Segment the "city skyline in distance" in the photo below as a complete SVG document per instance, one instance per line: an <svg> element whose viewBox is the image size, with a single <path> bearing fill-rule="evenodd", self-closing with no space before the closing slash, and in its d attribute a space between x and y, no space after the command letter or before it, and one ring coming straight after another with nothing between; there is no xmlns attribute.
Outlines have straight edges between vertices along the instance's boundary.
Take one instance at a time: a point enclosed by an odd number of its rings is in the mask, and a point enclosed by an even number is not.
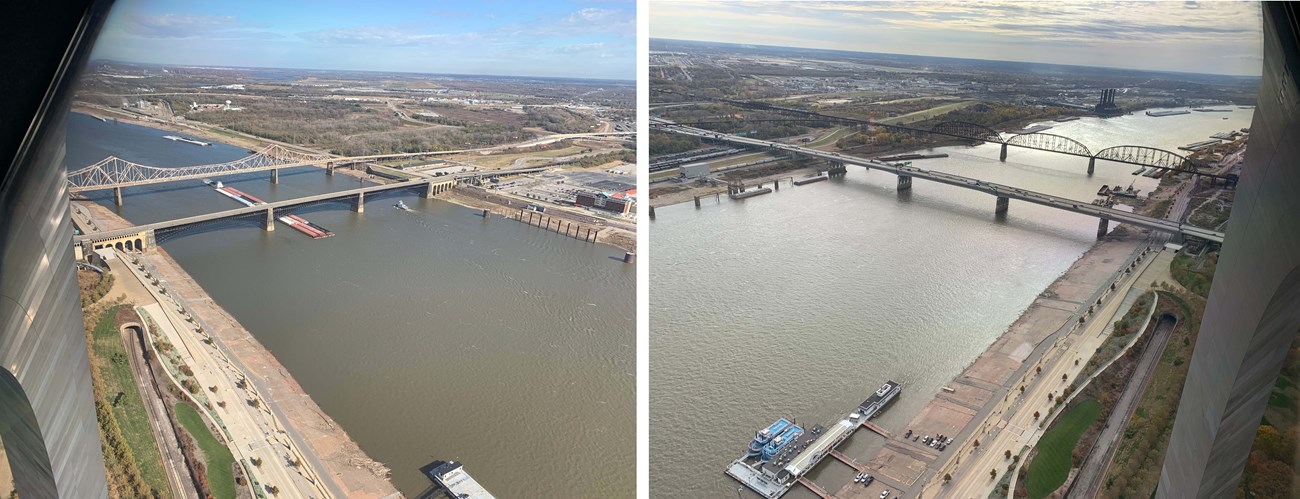
<svg viewBox="0 0 1300 499"><path fill-rule="evenodd" d="M428 4L412 1L385 2L360 8L354 3L258 2L238 1L219 4L196 3L179 4L138 0L128 0L115 5L96 44L92 59L159 65L303 69L554 78L629 80L635 79L635 3L630 1L554 2L501 1L478 4Z"/></svg>
<svg viewBox="0 0 1300 499"><path fill-rule="evenodd" d="M651 1L651 38L908 55L1241 76L1257 76L1262 72L1261 19L1258 2L1156 2L1133 4L1103 3L1000 3L958 4L933 2L714 2Z"/></svg>

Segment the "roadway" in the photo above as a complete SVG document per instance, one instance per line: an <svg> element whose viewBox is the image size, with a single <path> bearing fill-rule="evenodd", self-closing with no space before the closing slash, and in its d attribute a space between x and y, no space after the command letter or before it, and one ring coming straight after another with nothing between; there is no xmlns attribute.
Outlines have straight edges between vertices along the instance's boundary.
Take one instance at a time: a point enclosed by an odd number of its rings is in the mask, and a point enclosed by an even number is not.
<svg viewBox="0 0 1300 499"><path fill-rule="evenodd" d="M995 489L998 480L990 478L989 470L996 470L1001 478L1010 462L1003 456L1006 450L1018 456L1024 447L1033 447L1045 431L1038 425L1061 407L1048 400L1048 396L1058 397L1070 383L1061 379L1075 380L1087 365L1087 361L1106 340L1114 322L1126 312L1121 306L1130 290L1146 290L1144 283L1150 283L1149 271L1155 261L1168 262L1157 253L1147 255L1132 274L1117 285L1117 289L1107 294L1101 306L1082 327L1073 328L1055 339L1035 367L1043 370L1028 376L1027 388L1022 394L1011 390L1012 404L1002 413L994 413L986 420L985 431L963 437L963 441L978 440L982 443L977 449L964 442L952 455L961 457L960 466L952 473L953 480L944 486L940 475L934 475L924 489L934 489L942 497L967 498L986 498Z"/></svg>
<svg viewBox="0 0 1300 499"><path fill-rule="evenodd" d="M123 328L120 333L126 348L129 363L137 388L140 393L150 427L161 452L162 464L174 495L184 499L199 499L197 491L194 487L189 470L184 467L185 460L179 447L176 432L166 410L164 401L153 372L145 355L145 347L139 343L137 336L128 332L127 328ZM107 260L111 273L121 276L125 271L123 268L129 264L120 260ZM146 294L142 285L133 280L122 279L122 286L135 288L140 295Z"/></svg>
<svg viewBox="0 0 1300 499"><path fill-rule="evenodd" d="M882 170L896 175L913 177L979 191L995 196L1024 201L1158 231L1189 236L1219 243L1223 242L1223 233L1186 224L1176 221L1149 217L1089 203L956 175L906 166L902 166L798 146L724 134L702 129L675 124L667 120L653 119L652 122L659 124L658 130L711 140L762 148L774 151L787 151L793 154L857 166Z"/></svg>
<svg viewBox="0 0 1300 499"><path fill-rule="evenodd" d="M299 458L301 454L280 429L284 427L263 403L254 408L247 400L262 400L248 382L239 388L240 381L248 377L234 367L214 346L204 344L193 330L193 325L176 312L183 307L144 276L142 270L124 260L120 260L131 275L147 289L155 302L141 307L153 320L158 329L150 333L166 339L173 344L182 361L192 369L195 381L203 388L199 391L213 402L213 411L219 416L226 432L223 436L237 461L260 460L261 466L252 466L252 476L264 492L267 486L277 486L281 497L300 498L332 496L319 478L319 470ZM205 419L212 419L209 411L199 408ZM295 459L299 462L298 466L291 464Z"/></svg>
<svg viewBox="0 0 1300 499"><path fill-rule="evenodd" d="M439 177L429 177L393 183L332 192L288 200L277 201L261 205L249 206L218 212L136 226L123 229L104 231L74 237L74 241L78 243L88 240L96 240L109 239L148 230L158 230L262 212L290 208L302 205L352 197L357 195L401 189L419 188L431 182L437 182ZM458 174L454 178L532 173L546 170L548 168L521 168L523 169L501 170L471 174Z"/></svg>
<svg viewBox="0 0 1300 499"><path fill-rule="evenodd" d="M521 142L482 148L406 153L396 153L341 157L323 157L270 164L259 164L269 158L261 158L255 155L231 162L212 165L200 165L177 168L165 168L137 164L120 160L124 165L115 165L108 171L95 171L105 161L117 158L107 158L93 165L69 172L69 183L68 192L72 193L155 184L192 179L200 179L218 175L240 174L306 166L325 167L331 164L344 164L457 154L476 153L485 155L506 149L538 146L569 139L584 138L618 137L635 135L635 132L593 132L583 133L550 135ZM115 176L126 176L132 180L77 185L77 179L84 177L97 178Z"/></svg>
<svg viewBox="0 0 1300 499"><path fill-rule="evenodd" d="M1102 480L1108 471L1120 437L1136 408L1137 403L1149 384L1158 359L1162 356L1168 340L1177 323L1161 321L1157 318L1152 319L1158 321L1152 337L1142 352L1142 356L1134 371L1135 375L1129 378L1124 388L1085 462L1079 466L1079 471L1069 491L1069 495L1074 497L1091 498L1096 497L1101 490Z"/></svg>

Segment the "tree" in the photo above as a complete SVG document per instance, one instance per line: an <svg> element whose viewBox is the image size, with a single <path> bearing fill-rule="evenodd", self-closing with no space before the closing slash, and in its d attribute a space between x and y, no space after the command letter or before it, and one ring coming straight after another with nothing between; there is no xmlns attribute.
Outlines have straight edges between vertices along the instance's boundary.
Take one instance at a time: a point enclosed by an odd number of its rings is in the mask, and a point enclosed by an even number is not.
<svg viewBox="0 0 1300 499"><path fill-rule="evenodd" d="M991 479L995 479L997 477L997 473L996 469L991 469L990 471L990 475Z"/></svg>
<svg viewBox="0 0 1300 499"><path fill-rule="evenodd" d="M1006 450L1004 453L1005 459L1009 459L1011 458L1011 454L1010 450Z"/></svg>
<svg viewBox="0 0 1300 499"><path fill-rule="evenodd" d="M950 474L946 473L945 474L943 478L943 479L945 483L946 484L952 480L952 476Z"/></svg>
<svg viewBox="0 0 1300 499"><path fill-rule="evenodd" d="M973 441L973 446L974 448L978 448L980 445L980 443L978 439L977 439Z"/></svg>
<svg viewBox="0 0 1300 499"><path fill-rule="evenodd" d="M1047 397L1049 401L1050 402L1054 400L1054 395L1051 393L1050 392L1047 396Z"/></svg>
<svg viewBox="0 0 1300 499"><path fill-rule="evenodd" d="M1041 366L1037 366L1039 367L1036 367L1036 374L1041 374Z"/></svg>
<svg viewBox="0 0 1300 499"><path fill-rule="evenodd" d="M1040 417L1040 413L1039 411L1035 411L1033 416L1035 420L1039 419Z"/></svg>
<svg viewBox="0 0 1300 499"><path fill-rule="evenodd" d="M1067 381L1068 377L1068 375L1063 373L1062 376L1062 380L1063 382Z"/></svg>

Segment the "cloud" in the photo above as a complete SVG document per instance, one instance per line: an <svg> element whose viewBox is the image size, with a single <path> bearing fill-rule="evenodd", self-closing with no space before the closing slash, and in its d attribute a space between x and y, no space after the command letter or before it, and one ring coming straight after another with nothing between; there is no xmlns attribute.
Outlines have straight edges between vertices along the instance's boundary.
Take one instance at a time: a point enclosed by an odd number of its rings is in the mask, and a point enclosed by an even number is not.
<svg viewBox="0 0 1300 499"><path fill-rule="evenodd" d="M538 34L553 36L559 36L592 33L611 33L634 36L636 28L635 23L635 14L626 10L587 7L571 13L557 21L534 30Z"/></svg>
<svg viewBox="0 0 1300 499"><path fill-rule="evenodd" d="M449 34L445 33L425 33L415 32L402 27L388 26L355 26L353 27L318 30L299 33L298 36L307 41L320 44L349 45L407 46L438 44L464 43L484 39L483 35L474 32Z"/></svg>
<svg viewBox="0 0 1300 499"><path fill-rule="evenodd" d="M218 40L229 39L277 38L282 36L276 33L252 29L239 23L234 16L222 16L187 14L160 14L156 15L134 15L127 20L124 32L131 35L146 38L175 39L198 38Z"/></svg>

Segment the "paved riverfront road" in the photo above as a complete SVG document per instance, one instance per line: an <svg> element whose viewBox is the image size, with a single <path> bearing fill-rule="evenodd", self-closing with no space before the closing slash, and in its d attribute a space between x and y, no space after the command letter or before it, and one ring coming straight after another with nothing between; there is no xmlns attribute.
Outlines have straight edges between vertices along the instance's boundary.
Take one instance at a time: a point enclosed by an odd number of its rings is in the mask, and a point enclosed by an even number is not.
<svg viewBox="0 0 1300 499"><path fill-rule="evenodd" d="M155 322L159 329L151 333L167 338L181 355L183 361L193 369L195 379L213 403L227 433L226 440L237 460L260 459L261 465L253 469L253 477L264 490L268 486L275 486L279 491L278 497L299 498L330 496L322 490L318 480L314 483L304 472L315 475L300 458L281 431L277 421L269 421L265 403L253 408L247 401L251 398L257 398L257 394L247 394L252 384L244 383L245 389L237 388L237 381L242 375L223 359L216 358L210 350L199 342L191 327L175 312L177 306L156 287L152 287L136 267L122 260L129 274L146 287L158 302L141 307ZM295 458L300 462L299 466L291 465ZM217 401L226 401L222 408ZM208 387L216 387L215 391L208 390Z"/></svg>
<svg viewBox="0 0 1300 499"><path fill-rule="evenodd" d="M1086 366L1086 362L1074 363L1075 359L1087 360L1105 340L1107 327L1125 313L1120 307L1130 289L1144 289L1144 283L1150 283L1150 275L1144 275L1154 261L1168 262L1158 254L1146 257L1132 276L1124 280L1106 298L1101 308L1083 327L1068 334L1049 349L1040 362L1043 372L1033 377L1024 393L1004 415L990 417L989 431L972 436L981 442L981 446L973 449L966 445L959 449L961 464L948 485L942 485L942 476L936 475L925 489L938 491L939 496L958 498L987 498L997 484L997 480L990 477L989 470L996 470L999 477L1006 472L1008 462L1003 453L1010 450L1012 454L1019 454L1023 447L1035 445L1043 432L1038 425L1042 418L1057 408L1048 399L1048 395L1059 396L1068 383L1061 381L1062 374L1073 380ZM1039 418L1034 417L1035 412L1041 413Z"/></svg>

